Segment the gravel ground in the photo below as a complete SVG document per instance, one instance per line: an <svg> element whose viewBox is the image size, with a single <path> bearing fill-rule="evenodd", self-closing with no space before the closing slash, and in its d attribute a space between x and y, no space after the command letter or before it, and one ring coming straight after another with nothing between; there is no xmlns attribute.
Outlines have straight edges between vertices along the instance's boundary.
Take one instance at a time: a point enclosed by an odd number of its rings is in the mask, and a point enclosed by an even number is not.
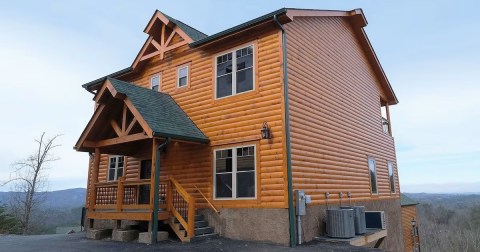
<svg viewBox="0 0 480 252"><path fill-rule="evenodd" d="M216 238L207 240L188 243L183 243L173 240L161 242L155 245L148 245L144 244L108 241L89 240L85 238L85 233L76 233L74 234L46 235L18 236L16 235L8 235L0 236L0 251L10 252L47 251L61 252L66 251L70 252L85 251L145 251L207 251L211 252L216 251L312 251L380 251L376 249L358 247L354 247L342 244L313 242L293 248L257 242L250 242L220 238Z"/></svg>

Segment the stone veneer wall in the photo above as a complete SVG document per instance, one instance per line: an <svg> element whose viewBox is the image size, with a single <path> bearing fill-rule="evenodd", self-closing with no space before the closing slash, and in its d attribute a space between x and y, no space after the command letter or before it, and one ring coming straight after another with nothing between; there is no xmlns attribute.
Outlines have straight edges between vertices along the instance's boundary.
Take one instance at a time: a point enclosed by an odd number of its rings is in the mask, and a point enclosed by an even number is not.
<svg viewBox="0 0 480 252"><path fill-rule="evenodd" d="M222 236L234 239L262 241L281 244L288 245L289 239L288 209L256 209L252 208L238 209L223 208L219 215L210 209L203 209L199 212L204 215L216 232ZM389 251L404 251L402 228L400 202L397 198L393 200L382 200L363 202L354 202L358 206L365 206L365 211L385 211L388 235L384 240L380 248ZM326 205L316 205L314 206L307 206L307 215L302 217L302 224L303 242L311 241L315 237L324 235L325 231L325 222ZM328 206L331 208L338 207L336 204ZM372 248L374 244L367 244ZM343 203L344 207L349 203Z"/></svg>
<svg viewBox="0 0 480 252"><path fill-rule="evenodd" d="M242 240L252 240L287 245L289 244L289 230L288 209L251 208L242 208L238 209L228 208L223 208L219 214L210 209L202 209L198 212L204 215L208 221L210 226L214 228L215 232L225 237Z"/></svg>

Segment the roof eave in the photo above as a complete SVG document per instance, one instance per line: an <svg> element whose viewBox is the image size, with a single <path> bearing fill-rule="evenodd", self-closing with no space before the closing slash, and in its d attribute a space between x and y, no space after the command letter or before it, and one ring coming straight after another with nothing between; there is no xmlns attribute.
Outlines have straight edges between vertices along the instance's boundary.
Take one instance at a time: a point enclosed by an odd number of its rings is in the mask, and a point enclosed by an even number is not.
<svg viewBox="0 0 480 252"><path fill-rule="evenodd" d="M206 144L210 142L211 141L207 138L202 138L190 137L179 135L170 134L166 133L158 132L153 132L153 136L156 137L162 137L167 138L169 137L173 139L181 140L191 142L201 143Z"/></svg>
<svg viewBox="0 0 480 252"><path fill-rule="evenodd" d="M274 15L279 15L286 14L287 10L286 8L282 8L280 9L262 16L251 20L236 26L230 28L212 35L202 39L193 42L188 45L192 48L193 48L201 46L206 44L223 38L234 33L239 32L249 27L254 26L256 25L272 19Z"/></svg>
<svg viewBox="0 0 480 252"><path fill-rule="evenodd" d="M118 77L125 74L129 73L133 71L133 69L132 67L128 67L113 73L97 79L89 82L82 85L82 88L86 89L87 91L91 91L91 87L95 86L96 85L103 84L109 77L114 78Z"/></svg>

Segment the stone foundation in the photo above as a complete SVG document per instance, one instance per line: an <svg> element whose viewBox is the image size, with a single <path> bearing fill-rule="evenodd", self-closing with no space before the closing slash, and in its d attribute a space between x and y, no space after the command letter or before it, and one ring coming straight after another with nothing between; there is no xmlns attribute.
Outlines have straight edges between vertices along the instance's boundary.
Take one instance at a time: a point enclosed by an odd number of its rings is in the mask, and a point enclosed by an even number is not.
<svg viewBox="0 0 480 252"><path fill-rule="evenodd" d="M223 208L219 215L210 209L201 209L198 213L203 214L215 231L217 233L224 237L235 239L261 241L285 245L289 245L289 226L288 209L265 209L247 208L243 209ZM384 211L386 216L388 236L384 240L380 248L389 251L403 251L403 238L401 226L401 211L399 198L392 200L383 200L360 202L355 202L354 205L365 206L365 211ZM302 226L303 242L307 242L325 234L325 225L326 205L307 205L307 215L302 217ZM331 209L339 205L331 205ZM370 248L375 244L369 244Z"/></svg>
<svg viewBox="0 0 480 252"><path fill-rule="evenodd" d="M137 230L126 230L116 229L118 230L113 230L112 235L112 240L115 241L127 242L132 241L138 238L139 236L139 231Z"/></svg>
<svg viewBox="0 0 480 252"><path fill-rule="evenodd" d="M89 239L100 240L111 236L112 234L112 229L88 229L86 232L86 238Z"/></svg>
<svg viewBox="0 0 480 252"><path fill-rule="evenodd" d="M140 232L138 238L138 242L140 243L151 244L152 232ZM158 231L157 236L157 241L163 241L168 240L169 234L168 232L164 231Z"/></svg>
<svg viewBox="0 0 480 252"><path fill-rule="evenodd" d="M288 209L241 208L243 209L223 208L219 214L210 209L203 209L199 210L199 213L204 215L208 221L210 226L214 228L215 232L225 237L241 240L253 240L279 244L288 245L289 241L289 230Z"/></svg>

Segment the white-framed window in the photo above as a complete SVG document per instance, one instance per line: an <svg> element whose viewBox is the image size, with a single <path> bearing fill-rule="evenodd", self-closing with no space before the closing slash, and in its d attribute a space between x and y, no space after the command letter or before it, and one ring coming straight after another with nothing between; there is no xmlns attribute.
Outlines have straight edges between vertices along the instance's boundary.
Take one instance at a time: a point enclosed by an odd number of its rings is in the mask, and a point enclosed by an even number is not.
<svg viewBox="0 0 480 252"><path fill-rule="evenodd" d="M218 99L254 90L254 45L249 45L215 57L215 98Z"/></svg>
<svg viewBox="0 0 480 252"><path fill-rule="evenodd" d="M160 86L161 78L160 74L156 74L152 76L150 80L150 85L152 90L158 91L160 90Z"/></svg>
<svg viewBox="0 0 480 252"><path fill-rule="evenodd" d="M185 65L180 67L179 67L177 71L177 87L179 88L188 86L189 65Z"/></svg>
<svg viewBox="0 0 480 252"><path fill-rule="evenodd" d="M376 165L375 159L373 157L369 157L368 160L368 164L370 177L371 193L374 194L378 194L377 180Z"/></svg>
<svg viewBox="0 0 480 252"><path fill-rule="evenodd" d="M109 181L115 181L119 178L123 176L124 164L124 156L109 156L108 182Z"/></svg>
<svg viewBox="0 0 480 252"><path fill-rule="evenodd" d="M389 178L390 190L391 193L395 193L395 183L394 176L393 163L390 161L387 162Z"/></svg>
<svg viewBox="0 0 480 252"><path fill-rule="evenodd" d="M256 162L255 145L250 146L245 146L214 150L214 199L256 199Z"/></svg>

